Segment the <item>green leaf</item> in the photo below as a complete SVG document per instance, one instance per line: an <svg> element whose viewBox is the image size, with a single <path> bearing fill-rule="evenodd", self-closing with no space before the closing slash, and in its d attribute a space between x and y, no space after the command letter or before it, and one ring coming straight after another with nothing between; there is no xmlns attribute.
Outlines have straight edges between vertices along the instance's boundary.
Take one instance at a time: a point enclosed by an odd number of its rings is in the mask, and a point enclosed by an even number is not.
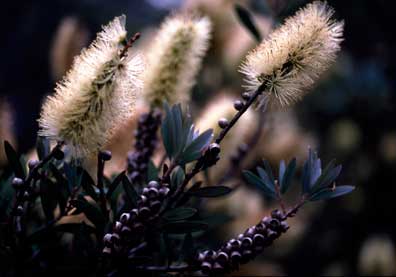
<svg viewBox="0 0 396 277"><path fill-rule="evenodd" d="M207 230L208 226L206 223L199 221L175 221L177 222L172 222L168 223L163 226L164 231L171 234L183 234L195 232L203 231Z"/></svg>
<svg viewBox="0 0 396 277"><path fill-rule="evenodd" d="M84 213L87 218L94 224L100 233L102 233L104 229L105 223L104 215L102 213L98 208L92 205L83 198L79 198L78 200L71 200L70 202L77 210L76 214L80 213Z"/></svg>
<svg viewBox="0 0 396 277"><path fill-rule="evenodd" d="M24 172L23 166L20 162L19 156L12 146L8 141L4 141L4 146L6 155L9 163L13 170L16 177L23 179L25 179L26 176Z"/></svg>
<svg viewBox="0 0 396 277"><path fill-rule="evenodd" d="M257 42L261 42L262 38L262 37L254 22L254 21L249 11L243 7L237 4L235 6L235 10L238 17L240 21L245 27L253 36L256 40Z"/></svg>
<svg viewBox="0 0 396 277"><path fill-rule="evenodd" d="M275 194L276 194L275 187L275 182L269 177L267 173L263 168L259 167L257 167L257 171L260 177L262 182L268 189L269 190Z"/></svg>
<svg viewBox="0 0 396 277"><path fill-rule="evenodd" d="M49 155L50 151L50 142L47 138L38 136L40 137L37 138L36 147L37 152L39 160L43 160L43 158Z"/></svg>
<svg viewBox="0 0 396 277"><path fill-rule="evenodd" d="M56 185L58 192L58 201L61 212L64 212L67 204L67 201L69 197L71 192L69 190L68 183L67 181L62 174L58 169L53 163L49 163L49 169L56 181Z"/></svg>
<svg viewBox="0 0 396 277"><path fill-rule="evenodd" d="M185 207L178 207L180 208L175 208L171 210L170 210L163 215L163 219L167 221L177 221L184 220L190 218L196 214L197 212L197 210L193 208Z"/></svg>
<svg viewBox="0 0 396 277"><path fill-rule="evenodd" d="M183 153L180 159L182 163L185 164L193 161L197 159L201 156L201 152L210 142L213 136L213 131L214 130L211 129L207 130L201 134L189 144L183 152Z"/></svg>
<svg viewBox="0 0 396 277"><path fill-rule="evenodd" d="M261 190L267 196L275 199L276 197L276 193L267 186L262 179L261 179L256 175L249 171L245 170L243 171L243 175L246 181L250 184L255 186Z"/></svg>
<svg viewBox="0 0 396 277"><path fill-rule="evenodd" d="M7 178L3 175L0 180L0 221L4 218L8 217L12 210L12 204L13 196L15 191L11 185L13 177L12 175Z"/></svg>
<svg viewBox="0 0 396 277"><path fill-rule="evenodd" d="M183 170L179 165L172 173L171 176L171 186L172 188L176 188L180 186L184 180L185 176L185 174Z"/></svg>
<svg viewBox="0 0 396 277"><path fill-rule="evenodd" d="M338 186L333 189L334 188L326 188L318 192L313 194L309 199L310 201L325 200L332 198L338 197L349 193L353 191L356 188L353 186Z"/></svg>
<svg viewBox="0 0 396 277"><path fill-rule="evenodd" d="M85 192L96 201L98 201L99 198L95 190L95 183L87 171L81 168L80 168L82 176L82 178L81 185Z"/></svg>
<svg viewBox="0 0 396 277"><path fill-rule="evenodd" d="M192 190L191 190L187 193L192 196L200 197L205 198L218 197L223 196L229 194L232 190L231 188L224 186L207 186L209 187L204 187Z"/></svg>
<svg viewBox="0 0 396 277"><path fill-rule="evenodd" d="M275 183L275 179L273 174L272 169L268 161L266 160L263 161L265 171L269 179L272 183L273 184Z"/></svg>
<svg viewBox="0 0 396 277"><path fill-rule="evenodd" d="M42 207L47 220L48 221L50 221L54 219L54 211L57 206L58 200L57 202L58 194L58 189L55 183L51 182L49 179L45 178L40 180L40 195Z"/></svg>
<svg viewBox="0 0 396 277"><path fill-rule="evenodd" d="M342 169L341 165L334 167L334 163L330 163L325 169L321 175L312 187L310 191L311 194L316 192L322 189L323 188L330 186L338 177Z"/></svg>
<svg viewBox="0 0 396 277"><path fill-rule="evenodd" d="M135 207L137 206L137 202L139 197L136 191L126 175L123 175L122 182L123 187L126 194L127 198L132 206Z"/></svg>
<svg viewBox="0 0 396 277"><path fill-rule="evenodd" d="M106 195L106 196L108 199L111 198L111 197L113 193L117 188L120 183L122 182L125 175L125 171L123 171L118 175L117 175L115 179L112 182L108 188Z"/></svg>
<svg viewBox="0 0 396 277"><path fill-rule="evenodd" d="M170 159L173 157L174 152L173 143L172 138L173 140L173 115L168 104L164 102L164 108L166 115L162 123L161 128L161 133L163 141L164 146L167 154Z"/></svg>
<svg viewBox="0 0 396 277"><path fill-rule="evenodd" d="M290 161L287 167L282 175L282 178L280 178L281 193L283 194L286 193L292 183L292 180L294 176L296 169L296 158L295 158ZM281 177L281 172L280 175Z"/></svg>
<svg viewBox="0 0 396 277"><path fill-rule="evenodd" d="M157 181L158 179L159 171L157 167L156 167L152 161L151 159L148 164L147 177L147 182L153 181Z"/></svg>

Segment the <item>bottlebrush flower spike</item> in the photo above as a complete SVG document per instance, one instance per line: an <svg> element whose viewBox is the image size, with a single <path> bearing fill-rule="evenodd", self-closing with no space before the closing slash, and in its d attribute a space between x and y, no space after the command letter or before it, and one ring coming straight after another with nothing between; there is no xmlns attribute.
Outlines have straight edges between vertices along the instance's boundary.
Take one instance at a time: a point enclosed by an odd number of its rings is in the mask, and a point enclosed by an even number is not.
<svg viewBox="0 0 396 277"><path fill-rule="evenodd" d="M332 19L334 11L324 2L316 1L308 5L286 20L284 24L276 30L255 49L249 53L241 67L240 71L244 74L249 91L255 91L264 81L266 88L259 100L259 105L263 110L267 107L285 107L294 103L304 96L317 78L332 64L340 48L343 32L343 22Z"/></svg>
<svg viewBox="0 0 396 277"><path fill-rule="evenodd" d="M126 41L125 16L115 17L97 36L96 40L75 59L72 68L58 85L53 96L49 96L43 106L39 122L40 128L39 135L65 142L70 147L73 158L82 158L96 153L105 144L115 128L132 115L134 108L136 95L142 88L142 81L141 77L144 67L142 60L139 55L133 56L121 54Z"/></svg>
<svg viewBox="0 0 396 277"><path fill-rule="evenodd" d="M184 103L189 100L190 96L189 91L195 82L194 79L200 67L202 59L209 46L208 42L210 38L211 24L208 18L204 17L196 17L185 14L179 14L166 19L159 31L153 43L147 52L148 66L145 76L144 94L148 103L152 105L162 107L163 101L167 101L169 104Z"/></svg>

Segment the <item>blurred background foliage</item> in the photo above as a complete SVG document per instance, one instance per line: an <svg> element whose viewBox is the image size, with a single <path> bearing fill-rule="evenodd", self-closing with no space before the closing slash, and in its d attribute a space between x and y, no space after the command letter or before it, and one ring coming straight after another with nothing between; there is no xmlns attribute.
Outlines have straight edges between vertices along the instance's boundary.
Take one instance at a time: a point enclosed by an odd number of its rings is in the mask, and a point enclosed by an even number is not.
<svg viewBox="0 0 396 277"><path fill-rule="evenodd" d="M357 189L349 196L304 208L291 223L291 230L254 262L244 266L237 274L260 275L290 274L303 276L316 274L337 275L396 275L395 232L392 213L396 209L395 194L396 138L395 81L396 49L393 22L394 10L390 1L349 0L328 0L329 4L335 8L337 18L345 19L345 40L336 64L317 85L312 93L292 109L267 116L264 131L254 155L248 158L245 166L250 167L261 157L276 165L281 160L297 156L301 162L310 146L317 149L327 163L332 157L345 166L339 183L356 185ZM201 129L211 127L208 109L228 103L240 93L242 80L237 68L247 51L255 45L254 39L238 22L233 7L236 2L250 9L264 37L287 16L309 1L301 0L131 0L37 0L3 1L1 10L0 91L0 138L13 142L21 153L31 152L36 140L37 121L43 97L52 92L55 84L69 68L75 55L92 40L100 26L119 14L126 14L129 33L141 31L143 35L136 48L143 51L163 18L175 9L193 10L209 16L214 23L212 46L193 92L192 111ZM214 210L225 210L236 219L217 233L217 240L223 240L225 231L230 238L258 220L274 206L252 189L243 186L229 198L211 203L210 208ZM108 171L121 170L125 163L125 154L132 146L134 122L132 118L129 130L123 130L109 146L115 157ZM231 133L235 138L230 149L252 135L245 129ZM5 164L3 149L0 149L0 166ZM225 172L213 172L214 182ZM256 122L257 114L252 113L250 121ZM138 108L138 113L146 110L142 103ZM232 154L226 147L225 156ZM219 116L212 118L214 125ZM226 164L219 167L224 171Z"/></svg>

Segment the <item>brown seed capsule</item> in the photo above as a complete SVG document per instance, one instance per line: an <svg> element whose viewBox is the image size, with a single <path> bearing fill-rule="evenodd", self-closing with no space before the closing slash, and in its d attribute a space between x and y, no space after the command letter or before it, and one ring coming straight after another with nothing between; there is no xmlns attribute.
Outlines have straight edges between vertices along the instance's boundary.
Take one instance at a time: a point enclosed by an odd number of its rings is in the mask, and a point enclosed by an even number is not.
<svg viewBox="0 0 396 277"><path fill-rule="evenodd" d="M227 127L229 125L229 121L225 118L221 118L218 122L219 127L223 129Z"/></svg>
<svg viewBox="0 0 396 277"><path fill-rule="evenodd" d="M253 252L250 250L244 250L241 256L241 263L245 263L249 261L249 260L253 258Z"/></svg>
<svg viewBox="0 0 396 277"><path fill-rule="evenodd" d="M158 195L158 190L155 188L149 188L148 192L147 196L148 194L148 197L152 199L152 198L156 198Z"/></svg>
<svg viewBox="0 0 396 277"><path fill-rule="evenodd" d="M255 234L253 238L254 245L255 244L261 246L263 245L265 241L265 237L263 235L259 234Z"/></svg>
<svg viewBox="0 0 396 277"><path fill-rule="evenodd" d="M122 235L127 236L131 234L132 232L130 228L126 226L124 226L123 228L122 226L121 233Z"/></svg>
<svg viewBox="0 0 396 277"><path fill-rule="evenodd" d="M244 105L242 101L238 100L237 99L234 103L234 108L239 111L240 110L244 107Z"/></svg>
<svg viewBox="0 0 396 277"><path fill-rule="evenodd" d="M224 265L224 264L228 262L229 258L227 253L223 252L220 252L217 254L217 258L216 259L219 263Z"/></svg>
<svg viewBox="0 0 396 277"><path fill-rule="evenodd" d="M111 152L106 150L107 151L101 151L99 155L99 158L103 160L104 161L108 161L112 158L112 154Z"/></svg>
<svg viewBox="0 0 396 277"><path fill-rule="evenodd" d="M242 246L243 248L247 248L251 247L252 243L252 239L249 237L244 237L242 241Z"/></svg>
<svg viewBox="0 0 396 277"><path fill-rule="evenodd" d="M24 181L20 178L14 177L16 178L13 178L12 184L14 188L20 188L24 183Z"/></svg>
<svg viewBox="0 0 396 277"><path fill-rule="evenodd" d="M285 232L290 228L287 222L283 221L282 223L281 221L281 229L283 233Z"/></svg>
<svg viewBox="0 0 396 277"><path fill-rule="evenodd" d="M126 224L130 223L129 222L129 220L131 216L129 213L123 213L122 215L121 213L120 219L121 223Z"/></svg>
<svg viewBox="0 0 396 277"><path fill-rule="evenodd" d="M157 200L158 201L154 201L150 203L150 208L153 212L157 212L160 208L161 206L161 202Z"/></svg>
<svg viewBox="0 0 396 277"><path fill-rule="evenodd" d="M29 169L31 170L39 164L39 161L37 160L32 159L34 160L29 160L28 165Z"/></svg>
<svg viewBox="0 0 396 277"><path fill-rule="evenodd" d="M212 268L212 264L208 262L203 262L201 265L201 269L204 274L209 274Z"/></svg>
<svg viewBox="0 0 396 277"><path fill-rule="evenodd" d="M151 211L148 207L143 207L139 209L139 217L144 219L145 218L150 215Z"/></svg>
<svg viewBox="0 0 396 277"><path fill-rule="evenodd" d="M118 233L120 232L123 225L121 222L117 221L115 224L113 229L115 233L116 232Z"/></svg>
<svg viewBox="0 0 396 277"><path fill-rule="evenodd" d="M230 256L232 262L234 263L238 263L240 260L241 259L241 255L239 251L233 251Z"/></svg>
<svg viewBox="0 0 396 277"><path fill-rule="evenodd" d="M161 197L164 197L169 193L170 189L166 187L162 187L161 189L160 187L159 194Z"/></svg>
<svg viewBox="0 0 396 277"><path fill-rule="evenodd" d="M215 262L213 266L214 273L215 272L219 273L221 272L225 269L224 268L220 263L216 262Z"/></svg>
<svg viewBox="0 0 396 277"><path fill-rule="evenodd" d="M250 95L248 92L244 92L243 94L242 92L242 98L247 101L249 100L251 96Z"/></svg>
<svg viewBox="0 0 396 277"><path fill-rule="evenodd" d="M156 181L151 181L148 183L148 187L150 188L154 188L158 189L159 185L160 184Z"/></svg>

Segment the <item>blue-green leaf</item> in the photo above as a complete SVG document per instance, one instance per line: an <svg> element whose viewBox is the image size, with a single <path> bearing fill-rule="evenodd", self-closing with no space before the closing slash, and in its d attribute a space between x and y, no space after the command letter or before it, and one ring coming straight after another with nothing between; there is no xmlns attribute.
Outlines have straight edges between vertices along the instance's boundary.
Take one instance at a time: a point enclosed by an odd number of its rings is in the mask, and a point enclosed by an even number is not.
<svg viewBox="0 0 396 277"><path fill-rule="evenodd" d="M172 188L176 188L180 186L183 181L185 177L185 174L182 168L180 167L178 167L172 172L171 177L171 184Z"/></svg>
<svg viewBox="0 0 396 277"><path fill-rule="evenodd" d="M13 170L16 177L23 179L25 179L26 176L23 167L23 165L21 164L19 156L12 146L8 141L4 141L4 146L6 155L9 163Z"/></svg>
<svg viewBox="0 0 396 277"><path fill-rule="evenodd" d="M257 167L257 171L263 183L268 189L269 190L275 194L275 184L273 180L269 177L267 173L263 168L259 167Z"/></svg>
<svg viewBox="0 0 396 277"><path fill-rule="evenodd" d="M280 186L281 192L282 194L286 193L286 192L292 183L292 180L294 176L296 168L296 160L295 158L290 161L287 167L287 168L282 170L283 173L280 176ZM283 164L284 166L284 161Z"/></svg>
<svg viewBox="0 0 396 277"><path fill-rule="evenodd" d="M235 10L240 21L245 27L253 36L256 40L257 42L261 42L262 38L262 37L258 29L255 24L250 12L248 10L241 6L237 4L235 6Z"/></svg>
<svg viewBox="0 0 396 277"><path fill-rule="evenodd" d="M210 142L212 138L213 134L213 130L209 129L201 134L189 144L183 152L183 153L180 159L182 163L186 164L197 159L201 156L201 152Z"/></svg>
<svg viewBox="0 0 396 277"><path fill-rule="evenodd" d="M197 212L197 210L193 208L185 207L180 207L168 211L163 215L163 219L167 221L177 221L184 220L190 218L196 214Z"/></svg>
<svg viewBox="0 0 396 277"><path fill-rule="evenodd" d="M191 190L188 191L188 194L192 196L207 198L214 197L218 197L223 196L230 193L232 190L231 188L224 186L207 186L209 187L204 187Z"/></svg>
<svg viewBox="0 0 396 277"><path fill-rule="evenodd" d="M266 185L263 181L262 179L261 179L256 175L249 171L245 170L244 172L243 170L243 175L247 182L250 184L255 186L264 192L265 195L272 198L276 198L276 193L267 186Z"/></svg>
<svg viewBox="0 0 396 277"><path fill-rule="evenodd" d="M326 188L312 195L309 199L311 201L324 200L341 196L349 193L353 191L356 188L353 186L338 186L334 188Z"/></svg>

